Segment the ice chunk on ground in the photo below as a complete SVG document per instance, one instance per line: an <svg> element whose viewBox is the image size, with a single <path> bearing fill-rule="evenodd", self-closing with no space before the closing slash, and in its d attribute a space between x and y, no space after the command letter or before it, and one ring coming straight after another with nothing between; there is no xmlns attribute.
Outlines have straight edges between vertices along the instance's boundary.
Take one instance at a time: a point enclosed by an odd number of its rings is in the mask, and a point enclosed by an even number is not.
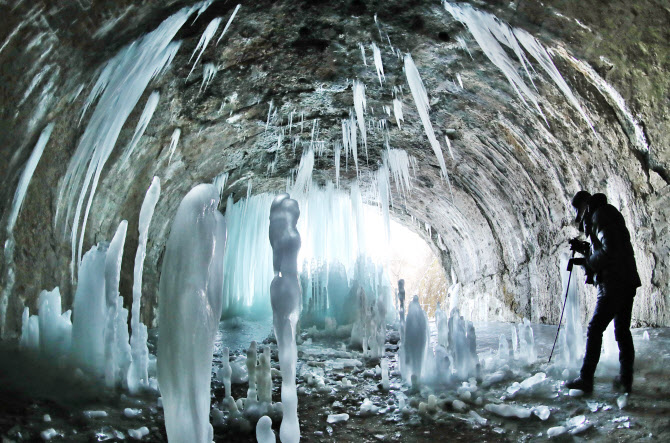
<svg viewBox="0 0 670 443"><path fill-rule="evenodd" d="M87 411L84 411L84 416L90 419L107 417L108 415L106 411L98 410L91 410Z"/></svg>
<svg viewBox="0 0 670 443"><path fill-rule="evenodd" d="M129 408L125 408L124 411L124 416L131 418L136 417L141 414L142 410L140 409Z"/></svg>
<svg viewBox="0 0 670 443"><path fill-rule="evenodd" d="M578 415L567 420L566 425L569 428L571 428L583 425L586 421L586 417L583 415Z"/></svg>
<svg viewBox="0 0 670 443"><path fill-rule="evenodd" d="M365 398L360 408L360 414L363 416L376 414L379 410L379 408L372 403L368 398Z"/></svg>
<svg viewBox="0 0 670 443"><path fill-rule="evenodd" d="M327 420L328 423L337 423L347 421L349 418L349 414L345 413L340 413L342 414L332 414L328 415Z"/></svg>
<svg viewBox="0 0 670 443"><path fill-rule="evenodd" d="M59 435L57 431L56 432L54 428L50 428L41 432L40 435L41 436L43 440L47 441L51 440L55 436Z"/></svg>
<svg viewBox="0 0 670 443"><path fill-rule="evenodd" d="M258 443L276 443L276 437L271 427L273 422L269 416L262 416L258 421L256 427L256 438Z"/></svg>
<svg viewBox="0 0 670 443"><path fill-rule="evenodd" d="M643 340L647 340L648 341L650 340L650 336L648 331L644 331L643 336Z"/></svg>
<svg viewBox="0 0 670 443"><path fill-rule="evenodd" d="M563 426L555 426L557 427L552 427L548 429L547 434L548 437L551 438L565 433L568 430Z"/></svg>
<svg viewBox="0 0 670 443"><path fill-rule="evenodd" d="M129 429L128 431L128 435L132 438L136 440L140 440L145 436L149 434L149 429L145 426L144 426L137 429Z"/></svg>
<svg viewBox="0 0 670 443"><path fill-rule="evenodd" d="M212 184L201 184L192 189L183 199L177 211L166 246L159 288L159 333L157 363L158 380L163 401L167 434L170 442L212 442L213 430L209 423L211 370L214 340L219 324L222 306L222 270L226 238L225 220L217 210L219 199L219 192Z"/></svg>
<svg viewBox="0 0 670 443"><path fill-rule="evenodd" d="M474 419L476 423L483 426L487 424L488 420L482 417L474 411L470 411L469 414Z"/></svg>
<svg viewBox="0 0 670 443"><path fill-rule="evenodd" d="M467 409L467 405L462 401L457 399L452 402L452 406L456 411L461 412L465 411Z"/></svg>
<svg viewBox="0 0 670 443"><path fill-rule="evenodd" d="M51 418L49 414L45 414L43 417L44 422L51 422Z"/></svg>
<svg viewBox="0 0 670 443"><path fill-rule="evenodd" d="M533 409L533 413L542 420L544 421L548 419L550 415L550 411L549 407L542 405L534 407Z"/></svg>
<svg viewBox="0 0 670 443"><path fill-rule="evenodd" d="M530 417L532 410L520 406L504 404L488 404L484 407L488 411L503 417L509 417L526 418Z"/></svg>
<svg viewBox="0 0 670 443"><path fill-rule="evenodd" d="M584 395L584 391L577 389L570 389L569 392L569 396L574 397L580 397Z"/></svg>

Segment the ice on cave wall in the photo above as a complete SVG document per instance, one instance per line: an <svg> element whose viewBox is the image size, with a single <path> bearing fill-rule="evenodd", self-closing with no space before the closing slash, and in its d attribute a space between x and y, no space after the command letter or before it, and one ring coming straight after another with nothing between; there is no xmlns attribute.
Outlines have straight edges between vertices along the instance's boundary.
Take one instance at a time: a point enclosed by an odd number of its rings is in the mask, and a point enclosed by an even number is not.
<svg viewBox="0 0 670 443"><path fill-rule="evenodd" d="M195 187L184 197L177 211L166 246L159 288L159 335L157 355L157 375L163 402L168 439L172 442L212 442L213 430L209 422L210 410L210 389L214 340L218 328L222 306L221 296L223 277L222 273L226 235L226 222L218 211L219 191L212 184L203 184Z"/></svg>

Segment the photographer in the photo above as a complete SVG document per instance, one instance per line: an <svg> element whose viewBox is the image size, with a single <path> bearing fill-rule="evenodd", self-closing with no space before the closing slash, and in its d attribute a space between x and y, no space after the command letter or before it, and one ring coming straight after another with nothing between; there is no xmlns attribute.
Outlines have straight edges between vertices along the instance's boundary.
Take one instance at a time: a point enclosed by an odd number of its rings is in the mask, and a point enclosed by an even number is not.
<svg viewBox="0 0 670 443"><path fill-rule="evenodd" d="M572 204L577 212L576 222L590 240L591 244L574 239L570 241L571 249L584 255L584 257L570 259L569 268L575 265L583 266L587 275L591 274L598 291L597 301L593 316L588 326L586 350L579 378L566 383L566 387L573 389L580 389L586 393L592 392L594 375L600 357L603 334L610 322L614 319L615 335L620 351L620 374L614 381L615 387L631 392L633 379L634 349L630 326L633 301L637 287L641 286L629 233L622 215L618 210L608 203L605 194L595 194L591 197L586 191L579 191L573 199Z"/></svg>

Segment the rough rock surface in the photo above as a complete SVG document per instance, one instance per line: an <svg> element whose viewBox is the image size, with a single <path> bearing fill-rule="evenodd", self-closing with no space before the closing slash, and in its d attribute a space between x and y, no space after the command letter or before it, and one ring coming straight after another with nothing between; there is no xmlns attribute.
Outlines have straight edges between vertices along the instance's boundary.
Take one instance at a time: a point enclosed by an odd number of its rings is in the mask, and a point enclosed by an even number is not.
<svg viewBox="0 0 670 443"><path fill-rule="evenodd" d="M594 124L598 138L540 69L532 73L548 123L522 104L500 71L484 55L467 29L453 19L437 1L346 1L246 1L220 45L210 43L192 77L188 60L207 24L215 17L229 18L235 2L215 2L198 20L189 20L176 37L184 41L169 71L152 82L125 125L105 170L90 214L84 250L97 241L109 240L121 219L129 222L120 290L130 303L133 255L137 245L137 218L144 193L154 175L160 176L164 189L150 229L144 278L143 322L155 320L159 268L171 221L181 198L197 183L210 182L223 171L231 174L225 192L241 199L251 179L253 192L280 191L309 143L313 125L318 121L318 139L327 142L324 154L316 158L315 177L321 184L334 179L333 141L341 139L341 121L353 106L352 78L366 83L369 158L359 146L361 179L366 190L386 145L378 121L387 120L391 147L402 148L418 160L411 199L395 198L394 218L411 225L410 217L432 226L432 242L447 272L462 282L465 295L489 307L480 317L557 322L562 300L558 263L576 229L571 226L570 197L579 189L604 192L622 212L631 231L643 285L635 301L634 323L670 326L670 237L667 232L670 207L670 150L668 83L670 10L659 1L628 2L522 1L515 10L503 1L474 5L534 34L551 50L554 61ZM99 2L83 0L59 8L42 1L0 3L4 26L0 33L0 104L0 225L5 225L20 171L45 124L55 122L54 132L35 173L14 231L16 284L10 299L7 328L17 332L24 304L34 310L40 289L60 286L66 308L71 305L74 293L69 274L69 227L53 222L60 182L88 119L77 125L83 103L103 62L186 3L181 1ZM430 98L431 119L443 148L451 185L439 177L439 166L423 130L402 69L402 62L389 45L412 54ZM129 141L148 95L160 90L159 105L127 168L120 168L120 156ZM649 148L637 143L631 123L598 83L599 76L618 90L642 129ZM287 127L290 112L295 110L293 136L304 112L304 127L295 151L290 137L276 150L278 132ZM392 87L399 86L405 117L401 130L382 107L392 105ZM374 41L380 46L386 78L382 87L378 81L369 44ZM200 92L204 63L215 63L219 70L207 89ZM181 139L169 167L167 150L174 128L181 128ZM589 315L595 300L594 290L584 289L583 317ZM345 187L356 177L351 162L340 177ZM0 264L0 292L7 283L6 263ZM278 112L266 129L270 101ZM368 66L363 65L359 43L365 44ZM472 57L456 41L457 36L465 39ZM444 145L445 136L451 140L454 160ZM438 248L438 233L446 248ZM455 81L460 74L464 89Z"/></svg>

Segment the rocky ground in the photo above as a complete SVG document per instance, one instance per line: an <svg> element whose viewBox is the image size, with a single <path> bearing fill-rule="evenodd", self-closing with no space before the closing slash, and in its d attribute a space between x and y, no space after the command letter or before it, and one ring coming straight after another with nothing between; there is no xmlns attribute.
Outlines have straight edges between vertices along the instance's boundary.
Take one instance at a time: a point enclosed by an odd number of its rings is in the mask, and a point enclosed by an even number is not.
<svg viewBox="0 0 670 443"><path fill-rule="evenodd" d="M462 411L454 410L454 400L465 398L457 390L458 386L424 387L418 392L410 391L397 374L397 334L389 333L385 353L391 364L391 389L384 392L374 369L378 361L364 358L356 351L342 350L343 340L307 338L299 348L299 414L303 442L349 441L362 442L390 441L413 442L436 441L546 441L549 429L564 426L568 432L553 438L559 441L667 441L670 436L670 401L667 397L670 361L670 329L633 330L638 356L635 389L622 410L616 402L622 395L614 391L610 383L614 365L602 362L594 394L586 397L571 397L562 385L562 368L545 364L555 328L534 325L539 359L534 365L523 365L513 359L503 363L491 358L497 351L494 346L501 331L509 330L509 324L478 325L478 353L484 366L483 377ZM158 405L158 392L148 392L136 397L105 390L84 377L73 376L72 371L55 369L50 362L38 362L5 346L0 366L0 432L4 441L42 441L41 433L52 427L56 432L55 441L111 441L132 440L128 432L146 426L149 432L143 441L166 441L162 410ZM548 406L550 417L542 421L534 412L527 418L503 418L485 409L488 404L509 404L536 411L539 406ZM215 441L254 442L256 437L252 431L229 425L215 426ZM541 371L546 372L549 380L543 388L513 395L509 387ZM232 334L236 329L240 335L237 346L254 334L243 327L222 326L223 334ZM212 381L212 402L216 407L223 396L223 385L217 380ZM328 414L349 413L347 422L327 424ZM488 386L487 377L495 369L504 373L503 379ZM239 398L245 396L247 384L235 384L232 396ZM279 400L280 377L274 376L273 400ZM360 408L366 398L379 410L365 412ZM95 418L86 416L86 411L105 411L108 416ZM139 410L137 417L128 417L123 413L126 408ZM435 407L427 406L429 395L436 395ZM233 358L245 351L240 346L233 354ZM344 378L352 383L352 387L342 387ZM582 422L583 430L569 425ZM342 369L336 362L349 361ZM273 367L277 366L276 355L273 351ZM278 432L278 422L273 427Z"/></svg>

